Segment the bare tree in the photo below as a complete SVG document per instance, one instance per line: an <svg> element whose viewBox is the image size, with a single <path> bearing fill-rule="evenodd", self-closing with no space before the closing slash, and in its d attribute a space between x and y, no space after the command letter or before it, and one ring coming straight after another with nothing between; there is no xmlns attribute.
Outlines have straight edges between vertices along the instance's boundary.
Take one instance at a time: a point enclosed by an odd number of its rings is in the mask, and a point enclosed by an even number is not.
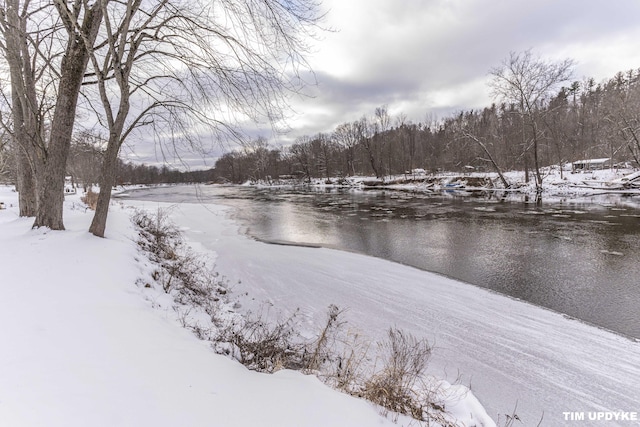
<svg viewBox="0 0 640 427"><path fill-rule="evenodd" d="M400 158L401 172L408 173L406 172L413 173L417 147L417 136L419 129L417 125L407 120L407 117L403 112L396 117L396 127L395 131L396 137L396 145L398 145L402 153L394 155Z"/></svg>
<svg viewBox="0 0 640 427"><path fill-rule="evenodd" d="M34 227L46 226L52 229L63 229L62 210L65 169L75 118L78 96L88 60L87 42L90 47L97 34L102 18L99 1L90 6L87 2L75 1L70 4L62 0L47 1L5 0L0 7L0 26L3 37L2 50L10 71L11 87L12 132L17 163L21 215L36 215ZM74 21L64 18L68 15L73 15Z"/></svg>
<svg viewBox="0 0 640 427"><path fill-rule="evenodd" d="M476 143L482 150L486 155L498 174L500 179L503 184L505 188L509 188L510 186L504 175L502 170L495 160L493 156L487 146L486 142L482 141L479 137L467 131L463 130L461 133L463 137L467 138Z"/></svg>
<svg viewBox="0 0 640 427"><path fill-rule="evenodd" d="M102 12L99 1L90 6L86 2L77 1L70 7L64 0L55 0L54 3L64 25L67 36L66 49L60 65L60 76L55 107L53 114L45 164L41 174L41 179L37 179L38 189L38 207L34 227L44 226L57 230L64 230L63 217L64 183L67 161L76 114L77 101L89 59L89 50L96 38L102 21ZM69 19L72 15L76 20Z"/></svg>
<svg viewBox="0 0 640 427"><path fill-rule="evenodd" d="M351 176L355 175L355 157L356 151L359 141L359 126L358 122L347 122L349 123L340 124L335 130L332 135L332 137L337 144L344 150L347 169L347 174Z"/></svg>
<svg viewBox="0 0 640 427"><path fill-rule="evenodd" d="M11 113L2 115L2 126L12 136L12 147L16 164L20 212L20 216L35 216L37 212L37 174L44 164L46 148L43 139L43 112L47 109L38 97L37 85L41 83L39 78L45 79L45 71L54 55L46 55L49 59L41 62L36 52L45 50L42 41L51 30L45 30L46 13L51 11L50 7L36 8L30 7L30 2L22 2L18 0L5 0L0 7L0 31L2 35L0 45L9 72L10 88L3 87L3 97ZM31 19L35 19L42 23L40 31L45 35L31 36ZM7 88L10 94L6 94Z"/></svg>
<svg viewBox="0 0 640 427"><path fill-rule="evenodd" d="M493 77L490 85L496 98L505 102L515 104L520 114L523 126L523 143L525 156L531 148L533 152L536 181L536 188L541 189L542 179L540 172L539 156L541 132L540 115L544 113L544 108L553 92L561 83L566 81L571 77L574 61L567 59L557 62L547 61L533 55L530 49L520 53L511 52L509 57L498 67L492 69L490 73ZM530 133L524 132L527 127Z"/></svg>
<svg viewBox="0 0 640 427"><path fill-rule="evenodd" d="M311 139L307 136L303 136L297 138L295 143L289 148L289 153L291 156L302 170L301 171L309 184L311 182L312 172L311 172L313 160L313 156L311 143Z"/></svg>
<svg viewBox="0 0 640 427"><path fill-rule="evenodd" d="M373 172L377 178L382 178L382 165L380 149L378 142L377 134L375 125L364 115L357 123L357 128L359 135L359 142L365 151L370 165Z"/></svg>
<svg viewBox="0 0 640 427"><path fill-rule="evenodd" d="M333 172L332 163L332 158L334 146L333 142L326 133L318 133L310 140L313 156L316 161L316 167L318 176L323 176L328 179L329 179Z"/></svg>
<svg viewBox="0 0 640 427"><path fill-rule="evenodd" d="M5 181L6 177L10 174L11 170L10 164L13 159L11 158L10 143L10 138L5 131L0 131L0 182Z"/></svg>
<svg viewBox="0 0 640 427"><path fill-rule="evenodd" d="M375 109L373 124L374 128L374 136L373 136L379 156L378 164L380 172L389 174L390 170L391 156L388 149L389 136L387 134L391 127L391 118L389 114L387 105L384 105ZM385 151L387 151L387 159L386 169L384 166L384 159Z"/></svg>
<svg viewBox="0 0 640 427"><path fill-rule="evenodd" d="M269 164L270 149L268 141L263 137L258 137L258 138L244 143L242 144L244 156L250 159L249 171L250 177L254 180L267 179L267 172Z"/></svg>
<svg viewBox="0 0 640 427"><path fill-rule="evenodd" d="M102 0L100 4L104 20L104 29L98 41L90 51L95 85L99 94L102 112L100 118L109 133L100 185L101 191L90 231L97 236L104 235L111 191L115 178L115 165L120 148L129 135L143 126L149 127L157 141L185 142L193 148L198 144L198 131L207 132L217 138L239 138L234 122L238 118L266 119L275 122L281 119L286 106L286 92L298 90L303 84L299 71L307 66L303 56L307 48L305 40L318 23L317 4L312 0L283 1L279 0L222 0L214 6L206 0L165 0L158 2L143 0L114 1Z"/></svg>

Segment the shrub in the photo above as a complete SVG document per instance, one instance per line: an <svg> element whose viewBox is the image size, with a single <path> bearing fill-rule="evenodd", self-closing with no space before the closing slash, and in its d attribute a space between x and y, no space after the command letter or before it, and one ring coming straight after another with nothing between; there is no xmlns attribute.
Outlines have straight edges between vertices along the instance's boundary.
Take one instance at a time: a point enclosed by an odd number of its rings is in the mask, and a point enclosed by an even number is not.
<svg viewBox="0 0 640 427"><path fill-rule="evenodd" d="M336 305L331 304L328 309L326 322L319 334L317 339L309 345L310 354L305 367L307 371L319 371L326 363L333 363L337 360L335 350L335 345L336 337L341 328L344 324L340 318L343 312Z"/></svg>
<svg viewBox="0 0 640 427"><path fill-rule="evenodd" d="M362 393L364 397L388 410L399 413L409 415L418 420L423 420L424 407L425 403L421 402L416 391L419 382L423 377L431 352L431 348L426 340L420 340L395 328L389 328L387 335L387 339L379 344L382 364L381 369L377 370L370 378L365 381Z"/></svg>
<svg viewBox="0 0 640 427"><path fill-rule="evenodd" d="M272 322L265 320L266 316L249 317L244 319L240 324L236 324L222 331L217 340L229 344L231 349L225 352L252 370L271 373L283 369L301 370L306 364L307 353L305 344L297 329L297 312L286 319Z"/></svg>
<svg viewBox="0 0 640 427"><path fill-rule="evenodd" d="M155 215L151 215L145 211L137 211L132 217L132 221L138 230L137 243L157 267L152 274L152 279L159 284L166 293L174 293L175 302L191 307L198 307L210 316L211 321L215 323L224 323L216 317L219 304L228 291L223 279L219 277L207 263L207 259L195 253L184 243L180 230L168 220L168 212L159 209Z"/></svg>
<svg viewBox="0 0 640 427"><path fill-rule="evenodd" d="M81 197L81 201L86 204L89 209L94 210L96 209L99 193L95 192L94 193L90 187L85 194Z"/></svg>

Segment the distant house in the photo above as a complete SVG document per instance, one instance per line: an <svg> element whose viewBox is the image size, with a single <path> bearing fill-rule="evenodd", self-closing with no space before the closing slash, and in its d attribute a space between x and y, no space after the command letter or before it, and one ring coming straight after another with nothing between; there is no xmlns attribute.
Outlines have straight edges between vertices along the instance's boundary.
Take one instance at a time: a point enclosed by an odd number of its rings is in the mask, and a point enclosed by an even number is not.
<svg viewBox="0 0 640 427"><path fill-rule="evenodd" d="M76 187L72 177L68 175L65 179L64 190L64 194L67 195L76 194Z"/></svg>
<svg viewBox="0 0 640 427"><path fill-rule="evenodd" d="M610 158L600 158L598 159L589 159L576 161L572 163L572 172L585 171L594 170L598 170L611 168L612 162Z"/></svg>

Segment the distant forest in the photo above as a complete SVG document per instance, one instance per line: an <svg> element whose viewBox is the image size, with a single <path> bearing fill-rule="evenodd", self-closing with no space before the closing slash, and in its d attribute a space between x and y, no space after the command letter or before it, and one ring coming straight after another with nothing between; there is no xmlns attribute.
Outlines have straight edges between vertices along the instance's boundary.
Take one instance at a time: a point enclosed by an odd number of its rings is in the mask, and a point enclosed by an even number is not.
<svg viewBox="0 0 640 427"><path fill-rule="evenodd" d="M537 100L526 115L521 104L504 102L494 104L481 110L462 111L443 119L414 123L404 115L391 116L386 106L377 107L374 112L355 121L342 123L333 130L311 136L300 136L291 146L281 147L261 138L243 144L219 158L211 170L184 172L170 168L119 162L116 182L123 183L240 182L292 178L303 180L360 175L374 175L378 177L408 173L416 169L423 169L428 173L451 171L533 170L536 164L542 166L557 165L588 158L611 158L615 162L640 166L640 69L617 73L612 79L597 83L591 78L573 83ZM72 145L67 168L69 174L78 182L89 184L98 182L101 158L100 143L90 134L79 134ZM15 173L5 155L3 181L10 181Z"/></svg>
<svg viewBox="0 0 640 427"><path fill-rule="evenodd" d="M538 162L541 166L558 165L589 158L611 158L615 162L640 166L640 69L617 74L608 81L597 83L592 78L574 82L568 87L563 87L552 96L541 100L532 108L530 117L525 116L517 103L494 104L481 110L463 111L442 120L414 123L402 115L392 117L385 106L377 108L373 114L352 122L343 123L330 132L298 138L292 146L280 148L272 147L263 139L258 139L238 150L227 153L216 162L214 171L217 178L235 182L276 179L284 175L309 179L340 176L363 175L385 176L408 173L417 168L433 173L441 171L492 171L497 167L503 170L532 170L534 166L533 137L538 146Z"/></svg>

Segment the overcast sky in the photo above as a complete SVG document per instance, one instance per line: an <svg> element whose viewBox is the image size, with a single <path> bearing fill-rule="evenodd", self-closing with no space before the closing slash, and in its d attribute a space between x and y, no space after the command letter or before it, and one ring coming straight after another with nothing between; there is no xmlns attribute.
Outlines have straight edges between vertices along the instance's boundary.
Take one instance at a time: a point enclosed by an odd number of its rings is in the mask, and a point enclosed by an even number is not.
<svg viewBox="0 0 640 427"><path fill-rule="evenodd" d="M273 136L267 128L259 132L275 145L289 143L299 136L331 131L339 124L372 114L377 106L387 105L392 116L402 113L415 122L424 121L426 117L442 118L457 111L488 106L492 101L487 85L489 69L498 65L513 52L529 49L544 59L557 60L568 58L575 60L574 80L592 77L599 81L613 76L616 72L640 68L640 0L323 0L323 6L328 12L324 25L336 31L321 33L321 39L315 42L309 58L319 84L306 90L313 97L292 99L294 111L288 123L292 130L286 136ZM204 164L197 154L182 157L193 167L213 166L217 149ZM146 153L140 152L138 158L146 158Z"/></svg>

